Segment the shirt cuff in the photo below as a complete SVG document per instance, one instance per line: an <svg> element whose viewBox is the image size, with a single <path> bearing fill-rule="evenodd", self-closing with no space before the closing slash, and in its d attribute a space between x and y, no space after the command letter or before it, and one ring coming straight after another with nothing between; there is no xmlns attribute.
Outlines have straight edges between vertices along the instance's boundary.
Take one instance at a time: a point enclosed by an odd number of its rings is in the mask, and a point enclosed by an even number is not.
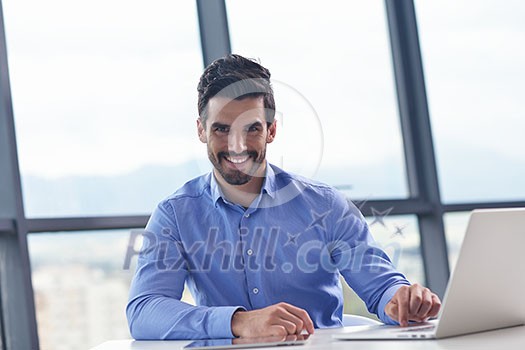
<svg viewBox="0 0 525 350"><path fill-rule="evenodd" d="M408 284L396 284L388 289L384 292L379 303L378 310L378 316L382 322L383 321L385 324L394 325L399 325L399 323L388 316L385 312L385 308L395 294L398 290L401 287Z"/></svg>
<svg viewBox="0 0 525 350"><path fill-rule="evenodd" d="M226 307L219 307L213 308L212 314L210 315L210 319L208 333L209 338L235 338L232 332L231 326L231 322L233 314L238 310L247 310L241 306L228 306Z"/></svg>

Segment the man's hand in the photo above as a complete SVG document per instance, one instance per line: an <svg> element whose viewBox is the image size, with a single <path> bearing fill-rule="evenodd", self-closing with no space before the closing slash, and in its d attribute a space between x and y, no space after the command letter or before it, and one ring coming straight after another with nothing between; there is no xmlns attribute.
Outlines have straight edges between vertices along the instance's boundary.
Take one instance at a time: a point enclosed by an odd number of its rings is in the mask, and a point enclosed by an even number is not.
<svg viewBox="0 0 525 350"><path fill-rule="evenodd" d="M278 304L272 305L262 309L250 311L238 311L234 313L231 323L232 331L233 335L237 337L252 337L275 336L283 336L295 334L300 334L304 329L310 334L314 334L314 325L307 312L304 310L289 304L283 302Z"/></svg>
<svg viewBox="0 0 525 350"><path fill-rule="evenodd" d="M385 313L394 320L398 321L401 326L407 326L409 321L424 322L438 314L441 304L439 297L428 289L416 283L416 284L409 286L402 286L395 294L385 308Z"/></svg>

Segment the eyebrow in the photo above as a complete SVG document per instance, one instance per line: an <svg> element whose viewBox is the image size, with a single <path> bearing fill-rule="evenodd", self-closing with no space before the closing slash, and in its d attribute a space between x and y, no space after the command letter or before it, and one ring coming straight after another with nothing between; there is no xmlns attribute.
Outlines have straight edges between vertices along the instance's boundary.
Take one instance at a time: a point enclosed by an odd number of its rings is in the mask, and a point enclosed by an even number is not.
<svg viewBox="0 0 525 350"><path fill-rule="evenodd" d="M213 128L220 127L224 128L227 127L232 127L228 124L224 124L219 122L215 122L211 124L212 129ZM258 121L257 122L253 122L255 123L245 125L245 127L251 127L255 126L262 127L262 123Z"/></svg>
<svg viewBox="0 0 525 350"><path fill-rule="evenodd" d="M230 127L230 125L217 122L215 122L211 124L212 129L213 128L218 127Z"/></svg>
<svg viewBox="0 0 525 350"><path fill-rule="evenodd" d="M262 123L258 121L256 122L255 122L246 126L250 127L262 127Z"/></svg>

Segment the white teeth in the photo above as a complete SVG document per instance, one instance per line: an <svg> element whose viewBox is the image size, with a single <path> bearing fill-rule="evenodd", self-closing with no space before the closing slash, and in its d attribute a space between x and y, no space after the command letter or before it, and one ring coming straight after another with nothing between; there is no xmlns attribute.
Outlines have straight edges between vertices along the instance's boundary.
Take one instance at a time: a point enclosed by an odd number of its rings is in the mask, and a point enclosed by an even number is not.
<svg viewBox="0 0 525 350"><path fill-rule="evenodd" d="M226 157L227 160L235 164L238 164L243 163L248 160L249 157L248 156L244 156L246 157L238 158Z"/></svg>

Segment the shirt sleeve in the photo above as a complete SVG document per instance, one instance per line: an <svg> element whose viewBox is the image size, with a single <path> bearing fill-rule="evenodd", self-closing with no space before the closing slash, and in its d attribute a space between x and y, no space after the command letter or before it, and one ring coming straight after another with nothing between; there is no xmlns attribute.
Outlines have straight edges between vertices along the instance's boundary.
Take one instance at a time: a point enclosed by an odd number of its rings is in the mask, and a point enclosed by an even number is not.
<svg viewBox="0 0 525 350"><path fill-rule="evenodd" d="M130 294L126 310L130 332L135 339L195 339L218 338L232 338L231 325L231 319L234 312L243 307L233 306L207 307L203 306L194 306L180 301L188 273L183 247L181 243L175 216L171 205L167 202L162 202L153 213L146 227L144 235L143 246L139 255L137 267L130 289Z"/></svg>
<svg viewBox="0 0 525 350"><path fill-rule="evenodd" d="M403 274L396 270L388 256L378 245L373 238L364 217L351 201L347 200L340 192L334 191L331 215L334 215L330 221L333 225L329 238L332 247L331 254L333 260L348 284L365 303L369 312L376 314L381 321L387 324L398 324L393 320L386 314L384 309L395 293L401 286L410 284Z"/></svg>

